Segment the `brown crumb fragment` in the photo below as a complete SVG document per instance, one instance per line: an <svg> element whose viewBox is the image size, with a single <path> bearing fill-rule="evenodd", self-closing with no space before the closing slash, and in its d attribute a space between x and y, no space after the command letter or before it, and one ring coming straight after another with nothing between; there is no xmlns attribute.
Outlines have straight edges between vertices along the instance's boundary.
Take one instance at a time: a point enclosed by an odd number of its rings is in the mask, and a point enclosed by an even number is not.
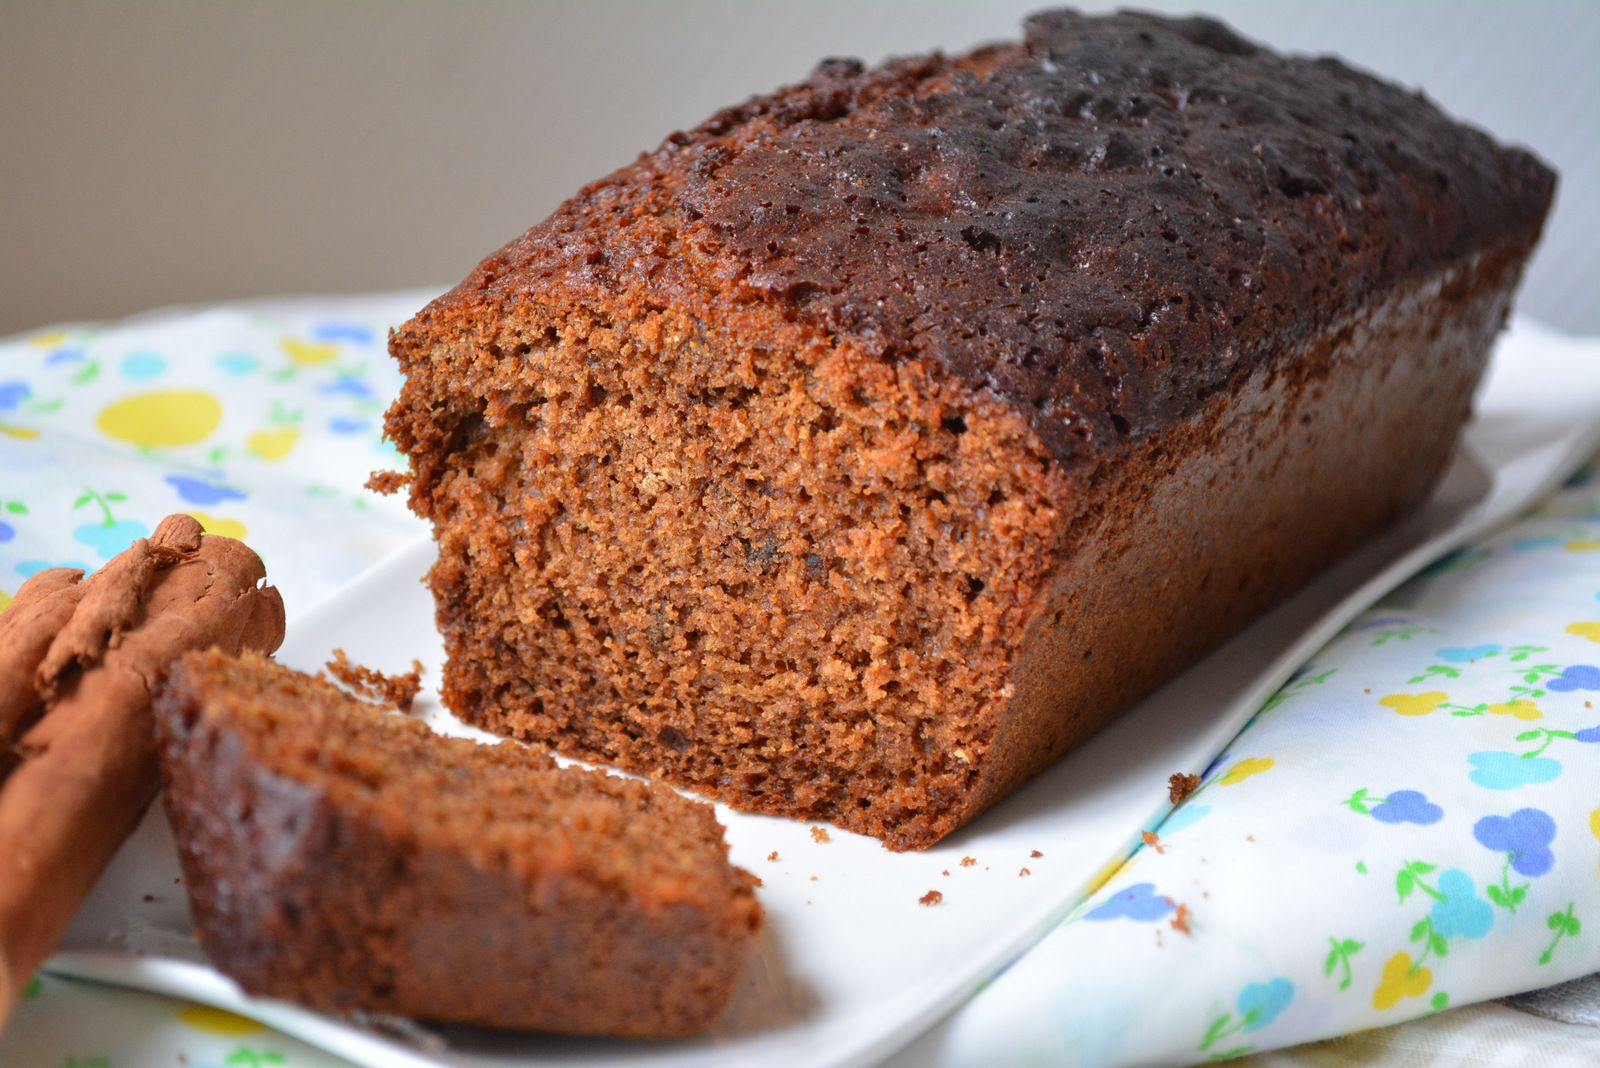
<svg viewBox="0 0 1600 1068"><path fill-rule="evenodd" d="M1031 872L1029 868L1025 866L1020 869L1019 873L1019 877L1027 877L1031 875Z"/></svg>
<svg viewBox="0 0 1600 1068"><path fill-rule="evenodd" d="M1199 775L1184 773L1175 773L1169 777L1168 784L1169 802L1174 805L1179 805L1196 791L1200 787L1202 779Z"/></svg>
<svg viewBox="0 0 1600 1068"><path fill-rule="evenodd" d="M933 906L939 904L943 899L943 895L940 891L934 890L930 890L920 898L918 903L923 906Z"/></svg>
<svg viewBox="0 0 1600 1068"><path fill-rule="evenodd" d="M387 496L396 493L411 482L411 475L407 472L387 470L381 470L372 472L364 487L373 492Z"/></svg>
<svg viewBox="0 0 1600 1068"><path fill-rule="evenodd" d="M335 680L360 697L394 708L402 712L408 712L421 688L422 664L417 660L412 660L412 671L402 674L389 675L352 662L343 648L334 648L332 659L325 664L327 671Z"/></svg>
<svg viewBox="0 0 1600 1068"><path fill-rule="evenodd" d="M960 866L965 867L973 867L977 862L975 858L970 856L964 856L960 862Z"/></svg>
<svg viewBox="0 0 1600 1068"><path fill-rule="evenodd" d="M942 875L946 877L950 876L950 872L947 868L942 871Z"/></svg>
<svg viewBox="0 0 1600 1068"><path fill-rule="evenodd" d="M1141 836L1145 845L1151 847L1159 854L1165 854L1167 847L1160 840L1156 833L1148 830L1143 832Z"/></svg>
<svg viewBox="0 0 1600 1068"><path fill-rule="evenodd" d="M768 854L767 859L770 862L777 862L780 858L778 850L773 850Z"/></svg>
<svg viewBox="0 0 1600 1068"><path fill-rule="evenodd" d="M143 897L143 902L147 904L155 903L158 899L153 895L149 894L145 894Z"/></svg>
<svg viewBox="0 0 1600 1068"><path fill-rule="evenodd" d="M1252 843L1256 842L1255 836L1252 834L1246 836L1246 840Z"/></svg>
<svg viewBox="0 0 1600 1068"><path fill-rule="evenodd" d="M818 881L818 876L813 875L808 878L813 882Z"/></svg>
<svg viewBox="0 0 1600 1068"><path fill-rule="evenodd" d="M1040 851L1035 849L1030 852L1030 857L1036 859L1041 858L1045 855Z"/></svg>
<svg viewBox="0 0 1600 1068"><path fill-rule="evenodd" d="M1172 929L1184 934L1193 934L1189 921L1192 915L1187 905L1178 902L1175 907L1176 911L1173 917L1169 922Z"/></svg>
<svg viewBox="0 0 1600 1068"><path fill-rule="evenodd" d="M829 833L826 828L819 826L811 826L810 833L813 841L819 843L828 843L831 839Z"/></svg>

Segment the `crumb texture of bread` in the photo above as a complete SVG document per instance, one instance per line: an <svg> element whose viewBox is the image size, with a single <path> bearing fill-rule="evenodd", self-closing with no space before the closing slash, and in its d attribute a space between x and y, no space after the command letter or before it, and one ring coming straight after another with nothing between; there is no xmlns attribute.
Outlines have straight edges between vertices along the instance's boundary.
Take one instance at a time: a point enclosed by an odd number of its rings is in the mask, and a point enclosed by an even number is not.
<svg viewBox="0 0 1600 1068"><path fill-rule="evenodd" d="M924 847L963 824L1329 564L1418 506L1444 468L1552 195L1554 176L1534 158L1451 121L1424 98L1326 59L1283 58L1208 20L1048 12L1028 20L1023 39L962 55L823 64L809 80L724 111L585 189L393 334L390 348L406 377L386 430L410 463L409 503L432 523L440 552L429 578L448 655L441 695L469 723L680 784L739 806L877 835L894 849Z"/></svg>
<svg viewBox="0 0 1600 1068"><path fill-rule="evenodd" d="M548 755L510 743L488 746L434 734L424 724L344 694L330 683L253 655L235 658L214 651L186 656L175 668L156 705L163 784L201 945L214 963L252 994L279 997L337 1014L361 1010L501 1028L648 1038L693 1034L709 1027L729 999L762 922L751 875L729 864L723 834L709 807L658 786L581 769L560 769Z"/></svg>

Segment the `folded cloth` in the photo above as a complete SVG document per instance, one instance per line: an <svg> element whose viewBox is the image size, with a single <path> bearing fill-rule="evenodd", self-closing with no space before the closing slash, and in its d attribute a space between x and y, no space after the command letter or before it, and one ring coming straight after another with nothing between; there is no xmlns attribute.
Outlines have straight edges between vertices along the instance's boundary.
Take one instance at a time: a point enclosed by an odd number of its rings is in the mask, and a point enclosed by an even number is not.
<svg viewBox="0 0 1600 1068"><path fill-rule="evenodd" d="M1270 699L1181 804L1145 834L1144 844L1060 926L950 1019L893 1064L1179 1064L1227 1058L1384 1025L1583 976L1600 969L1600 486L1593 465L1512 527L1450 555L1360 617Z"/></svg>
<svg viewBox="0 0 1600 1068"><path fill-rule="evenodd" d="M95 569L174 511L193 514L208 532L246 539L265 561L292 618L345 582L426 530L397 497L380 498L361 489L372 469L396 466L398 456L381 437L381 413L400 381L384 347L388 329L422 304L420 294L357 300L311 300L155 313L103 327L66 327L0 343L0 606L29 575L52 565Z"/></svg>

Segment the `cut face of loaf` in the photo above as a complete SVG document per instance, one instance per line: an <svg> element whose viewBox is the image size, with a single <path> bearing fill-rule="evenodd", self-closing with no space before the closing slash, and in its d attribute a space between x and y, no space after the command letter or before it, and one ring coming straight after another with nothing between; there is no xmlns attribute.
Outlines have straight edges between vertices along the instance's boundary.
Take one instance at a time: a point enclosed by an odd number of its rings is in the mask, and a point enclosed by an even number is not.
<svg viewBox="0 0 1600 1068"><path fill-rule="evenodd" d="M360 1010L505 1028L649 1038L690 1034L707 1028L729 999L762 920L750 875L731 866L713 810L662 787L578 769L559 769L547 755L514 745L487 746L433 734L422 724L348 696L327 683L251 655L235 659L214 651L184 657L156 704L165 793L201 945L214 963L252 994L279 997L337 1014Z"/></svg>
<svg viewBox="0 0 1600 1068"><path fill-rule="evenodd" d="M411 504L434 524L440 556L430 575L448 655L443 697L468 722L698 789L741 807L836 823L911 849L945 836L1317 572L1422 501L1447 460L1551 193L1550 173L1395 88L1327 62L1278 58L1205 21L1050 14L1031 20L1023 43L875 68L826 63L811 81L725 112L584 191L407 324L391 341L407 380L386 427L412 464Z"/></svg>

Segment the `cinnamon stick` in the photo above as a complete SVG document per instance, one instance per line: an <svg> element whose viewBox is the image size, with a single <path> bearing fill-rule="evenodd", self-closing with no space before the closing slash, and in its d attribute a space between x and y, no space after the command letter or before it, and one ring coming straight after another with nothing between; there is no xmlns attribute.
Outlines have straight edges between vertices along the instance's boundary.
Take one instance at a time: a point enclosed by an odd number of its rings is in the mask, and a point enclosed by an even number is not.
<svg viewBox="0 0 1600 1068"><path fill-rule="evenodd" d="M192 517L176 514L87 579L67 568L42 572L25 583L0 619L0 1029L21 989L63 931L83 898L140 818L158 788L150 701L170 662L187 650L217 646L234 653L248 648L272 653L284 636L284 608L258 557L240 541L205 535Z"/></svg>

